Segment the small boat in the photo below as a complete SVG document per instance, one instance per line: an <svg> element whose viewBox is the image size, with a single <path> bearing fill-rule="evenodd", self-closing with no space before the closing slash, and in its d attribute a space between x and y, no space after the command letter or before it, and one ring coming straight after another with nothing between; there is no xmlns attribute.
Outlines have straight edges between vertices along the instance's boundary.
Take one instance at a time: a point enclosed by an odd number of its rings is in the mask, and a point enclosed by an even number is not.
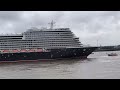
<svg viewBox="0 0 120 90"><path fill-rule="evenodd" d="M119 56L115 53L110 53L112 54L108 54L108 56Z"/></svg>

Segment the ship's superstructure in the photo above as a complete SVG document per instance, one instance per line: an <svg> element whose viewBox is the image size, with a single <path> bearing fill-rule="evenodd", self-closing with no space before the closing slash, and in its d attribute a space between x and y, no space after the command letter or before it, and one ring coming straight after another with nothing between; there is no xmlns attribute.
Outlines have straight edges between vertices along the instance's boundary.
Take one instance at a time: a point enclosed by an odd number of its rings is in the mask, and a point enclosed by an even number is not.
<svg viewBox="0 0 120 90"><path fill-rule="evenodd" d="M53 22L50 29L44 28L40 29L34 28L29 29L25 32L21 34L11 35L1 35L0 38L0 50L4 50L6 49L10 50L15 49L30 49L45 48L66 48L81 47L81 42L79 42L79 38L74 35L69 28L63 28L53 29Z"/></svg>

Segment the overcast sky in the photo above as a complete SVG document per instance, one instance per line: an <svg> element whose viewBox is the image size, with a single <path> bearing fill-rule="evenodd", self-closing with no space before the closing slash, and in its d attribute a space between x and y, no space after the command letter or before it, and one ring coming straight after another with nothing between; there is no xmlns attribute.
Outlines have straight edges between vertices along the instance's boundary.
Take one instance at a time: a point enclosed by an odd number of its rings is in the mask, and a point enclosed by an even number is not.
<svg viewBox="0 0 120 90"><path fill-rule="evenodd" d="M0 33L19 33L23 32L32 27L36 27L40 28L41 27L45 27L49 28L49 24L48 23L52 21L50 20L54 20L56 23L55 27L57 28L62 27L71 28L72 31L79 37L81 42L84 44L97 45L97 39L99 45L120 45L120 12L118 11L38 11L0 11Z"/></svg>

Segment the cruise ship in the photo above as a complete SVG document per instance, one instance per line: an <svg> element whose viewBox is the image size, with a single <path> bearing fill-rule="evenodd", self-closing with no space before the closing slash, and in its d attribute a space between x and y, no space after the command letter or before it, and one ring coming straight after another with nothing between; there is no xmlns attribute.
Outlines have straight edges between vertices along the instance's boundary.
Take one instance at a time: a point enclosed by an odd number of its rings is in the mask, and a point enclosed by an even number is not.
<svg viewBox="0 0 120 90"><path fill-rule="evenodd" d="M53 28L53 27L55 23L53 21L50 23L50 27L49 29L45 28L37 29L39 28L33 28L29 29L26 31L20 34L14 34L0 35L0 61L24 61L47 60L60 59L78 58L87 58L87 56L91 54L96 48L97 47L84 47L82 43L80 42L78 37L76 37L72 31L71 32L70 28Z"/></svg>

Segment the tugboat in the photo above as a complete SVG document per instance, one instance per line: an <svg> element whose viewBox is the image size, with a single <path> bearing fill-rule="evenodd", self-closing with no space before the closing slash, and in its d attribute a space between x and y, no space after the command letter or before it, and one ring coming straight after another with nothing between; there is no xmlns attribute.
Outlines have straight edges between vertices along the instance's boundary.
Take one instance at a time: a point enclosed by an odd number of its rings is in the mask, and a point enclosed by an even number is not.
<svg viewBox="0 0 120 90"><path fill-rule="evenodd" d="M112 53L108 54L108 56L117 56L119 55L115 53Z"/></svg>

